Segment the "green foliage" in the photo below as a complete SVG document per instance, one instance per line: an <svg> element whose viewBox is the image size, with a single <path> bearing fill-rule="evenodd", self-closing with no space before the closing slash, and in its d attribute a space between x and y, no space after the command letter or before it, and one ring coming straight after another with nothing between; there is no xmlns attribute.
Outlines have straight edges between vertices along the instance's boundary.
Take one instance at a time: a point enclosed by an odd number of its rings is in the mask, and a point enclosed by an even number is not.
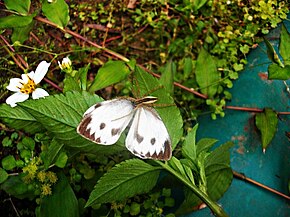
<svg viewBox="0 0 290 217"><path fill-rule="evenodd" d="M260 131L261 132L262 146L264 152L274 137L275 134L277 130L278 120L278 118L276 112L269 108L265 108L264 112L256 114L255 121L257 127Z"/></svg>
<svg viewBox="0 0 290 217"><path fill-rule="evenodd" d="M133 159L121 163L106 173L98 182L91 194L87 202L86 206L90 206L94 203L104 203L114 201L121 201L127 197L131 197L137 194L149 192L156 184L159 174L161 168L152 166L138 159Z"/></svg>
<svg viewBox="0 0 290 217"><path fill-rule="evenodd" d="M50 3L47 1L43 1L42 9L43 13L48 19L54 23L60 28L64 28L67 24L69 20L69 12L67 3L63 0L55 0L57 1L53 1Z"/></svg>
<svg viewBox="0 0 290 217"><path fill-rule="evenodd" d="M34 199L39 205L35 212L40 216L74 216L91 214L97 216L162 216L174 216L174 214L165 215L163 209L176 206L170 189L159 188L159 181L164 182L171 188L173 178L179 179L185 198L176 213L192 212L192 207L205 202L216 216L227 216L216 203L230 185L232 177L229 160L229 150L232 144L226 143L212 150L217 140L205 138L195 142L197 126L187 133L183 143L181 141L183 121L179 110L174 104L174 100L179 101L181 107L188 111L186 126L192 126L191 122L205 105L211 110L213 119L224 116L223 110L231 95L228 89L233 86L233 80L238 79L239 73L247 62L245 56L259 40L258 33L266 33L284 19L288 10L288 3L283 1L250 1L246 4L242 1L213 0L185 1L141 0L130 9L125 1L107 2L87 2L67 4L64 0L48 1L38 1L31 5L31 0L4 0L4 5L7 9L0 21L0 27L5 36L10 36L8 28L13 30L10 41L28 44L34 49L27 51L26 45L17 48L2 60L3 70L7 66L14 66L19 57L21 62L28 59L43 58L57 58L61 55L70 55L74 63L60 69L64 74L58 74L58 67L54 67L47 75L50 80L63 88L63 94L57 94L46 86L51 96L37 100L28 100L13 108L5 104L0 104L0 119L5 125L0 135L4 154L1 159L0 178L1 189L12 196L22 199ZM174 155L169 162L147 161L132 158L124 148L124 134L115 146L100 146L82 138L76 132L76 127L80 121L84 112L102 98L92 94L96 92L100 95L107 86L107 97L132 92L136 98L148 95L159 97L156 108L166 126L171 137ZM283 25L279 49L282 61L267 41L269 58L274 62L269 67L269 79L289 79L289 34ZM71 34L50 31L60 27L65 33L67 24L69 29L97 43L103 43L97 49L88 47L91 42L85 39L70 40ZM208 99L184 94L173 86L174 81L207 95ZM278 120L265 112L256 118L257 125L270 125ZM135 59L151 70L161 72L162 76L159 81L137 65ZM270 143L274 127L269 130L261 129L263 143ZM45 28L38 15L43 16L54 24L49 24L53 29ZM104 61L108 56L110 60L117 57L125 61ZM86 192L92 193L86 202ZM133 80L132 89L129 79L129 74ZM31 31L33 40L27 41ZM109 46L117 50L117 53L108 49ZM130 55L131 61L121 55Z"/></svg>
<svg viewBox="0 0 290 217"><path fill-rule="evenodd" d="M269 41L265 39L265 44L266 42L268 56L269 58L273 63L268 66L268 71L269 73L268 78L272 80L274 79L283 80L288 80L290 77L290 57L289 53L290 35L284 25L282 25L281 33L280 38L279 51L282 57L282 62L280 59L278 55Z"/></svg>
<svg viewBox="0 0 290 217"><path fill-rule="evenodd" d="M197 82L202 93L209 97L209 98L213 98L217 92L218 88L218 83L220 79L220 75L218 71L214 60L212 56L203 48L202 48L197 58L195 71L196 77Z"/></svg>
<svg viewBox="0 0 290 217"><path fill-rule="evenodd" d="M0 29L6 29L10 28L13 29L12 40L14 42L18 41L22 43L28 39L30 31L32 30L33 24L33 19L37 14L37 9L32 13L30 15L31 7L31 1L29 0L17 1L19 0L5 0L4 3L6 7L13 15L10 15L0 18ZM68 6L64 0L58 0L51 3L47 1L42 1L43 5L41 6L44 15L52 22L56 24L60 28L64 28L67 24L69 20L69 13Z"/></svg>
<svg viewBox="0 0 290 217"><path fill-rule="evenodd" d="M51 196L43 198L41 202L40 209L40 216L48 217L52 216L61 217L78 217L79 215L78 206L78 202L76 197L68 181L66 176L62 173L59 173L58 176L59 180L55 186L54 185L53 192L54 192Z"/></svg>

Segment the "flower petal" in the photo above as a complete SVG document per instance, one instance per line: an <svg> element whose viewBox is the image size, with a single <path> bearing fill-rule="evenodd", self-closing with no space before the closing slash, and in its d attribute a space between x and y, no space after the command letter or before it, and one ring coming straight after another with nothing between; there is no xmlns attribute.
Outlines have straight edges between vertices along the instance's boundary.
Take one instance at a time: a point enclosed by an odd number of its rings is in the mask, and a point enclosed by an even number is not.
<svg viewBox="0 0 290 217"><path fill-rule="evenodd" d="M21 87L24 85L22 85L23 81L21 79L17 78L12 78L11 80L10 78L10 82L9 84L6 88L11 91L15 92L19 92Z"/></svg>
<svg viewBox="0 0 290 217"><path fill-rule="evenodd" d="M15 107L16 105L16 103L25 101L26 100L29 98L29 94L25 94L18 92L20 93L15 93L6 99L6 103L12 107Z"/></svg>
<svg viewBox="0 0 290 217"><path fill-rule="evenodd" d="M47 72L50 65L50 63L45 62L47 61L42 61L37 67L35 73L33 80L34 80L35 84L41 83L39 82L43 79Z"/></svg>
<svg viewBox="0 0 290 217"><path fill-rule="evenodd" d="M25 74L23 74L21 75L23 83L25 84L28 83L30 77L33 81L34 79L34 73L32 70L32 72Z"/></svg>
<svg viewBox="0 0 290 217"><path fill-rule="evenodd" d="M32 98L34 99L38 99L44 97L49 96L48 92L41 88L36 88L36 89L32 94Z"/></svg>

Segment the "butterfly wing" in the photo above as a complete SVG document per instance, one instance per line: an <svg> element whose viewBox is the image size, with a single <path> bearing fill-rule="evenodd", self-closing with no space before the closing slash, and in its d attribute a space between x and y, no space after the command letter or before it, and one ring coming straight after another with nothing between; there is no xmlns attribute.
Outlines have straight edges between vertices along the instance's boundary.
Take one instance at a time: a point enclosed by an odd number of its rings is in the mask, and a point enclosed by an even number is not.
<svg viewBox="0 0 290 217"><path fill-rule="evenodd" d="M135 155L144 158L163 160L169 160L172 154L171 143L169 135L165 126L162 120L156 111L156 110L150 107L137 107L131 126L126 139L126 145L127 149L131 151Z"/></svg>
<svg viewBox="0 0 290 217"><path fill-rule="evenodd" d="M96 104L92 106L85 112L82 120L77 128L77 132L82 136L98 144L106 145L110 145L116 143L119 138L121 134L129 123L133 116L134 112L133 113L134 107L132 102L126 99L115 99L111 100L105 101Z"/></svg>

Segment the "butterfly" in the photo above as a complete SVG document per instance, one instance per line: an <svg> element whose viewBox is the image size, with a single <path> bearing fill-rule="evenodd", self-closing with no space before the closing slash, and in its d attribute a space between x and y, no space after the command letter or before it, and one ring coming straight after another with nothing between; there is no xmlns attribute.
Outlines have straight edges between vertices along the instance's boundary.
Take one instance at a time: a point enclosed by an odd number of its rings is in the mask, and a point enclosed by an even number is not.
<svg viewBox="0 0 290 217"><path fill-rule="evenodd" d="M118 98L101 102L92 106L84 113L83 118L77 128L77 132L82 136L98 144L105 145L111 145L117 142L125 128L130 125L130 128L127 135L125 143L127 149L133 154L144 159L168 160L171 158L172 154L171 142L169 134L161 118L157 112L151 105L157 101L157 97L149 96L138 99L127 97L129 98Z"/></svg>

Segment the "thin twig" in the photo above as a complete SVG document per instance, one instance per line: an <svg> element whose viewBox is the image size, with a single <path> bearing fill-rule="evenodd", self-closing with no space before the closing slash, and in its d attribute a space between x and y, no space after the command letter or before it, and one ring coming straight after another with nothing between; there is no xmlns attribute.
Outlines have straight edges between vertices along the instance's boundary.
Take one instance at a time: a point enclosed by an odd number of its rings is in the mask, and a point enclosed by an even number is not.
<svg viewBox="0 0 290 217"><path fill-rule="evenodd" d="M234 177L238 178L245 181L260 187L264 189L280 196L288 200L290 200L290 196L284 194L276 190L271 188L256 181L247 177L243 174L239 173L235 171L233 171Z"/></svg>

